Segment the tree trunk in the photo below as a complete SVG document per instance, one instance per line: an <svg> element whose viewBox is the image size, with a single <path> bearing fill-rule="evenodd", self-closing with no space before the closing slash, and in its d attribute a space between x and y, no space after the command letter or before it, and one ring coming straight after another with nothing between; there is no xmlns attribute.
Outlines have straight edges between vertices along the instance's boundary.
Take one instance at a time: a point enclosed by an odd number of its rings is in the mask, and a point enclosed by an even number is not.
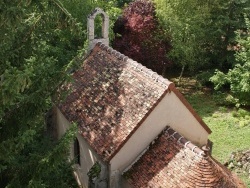
<svg viewBox="0 0 250 188"><path fill-rule="evenodd" d="M184 72L185 66L184 64L182 67L182 69L178 80L178 84L179 86Z"/></svg>

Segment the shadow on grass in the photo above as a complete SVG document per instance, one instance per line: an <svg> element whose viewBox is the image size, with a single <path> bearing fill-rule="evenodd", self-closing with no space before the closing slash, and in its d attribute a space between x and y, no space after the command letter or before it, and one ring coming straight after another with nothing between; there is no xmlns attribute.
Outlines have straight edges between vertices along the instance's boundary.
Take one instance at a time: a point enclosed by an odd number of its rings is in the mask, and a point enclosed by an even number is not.
<svg viewBox="0 0 250 188"><path fill-rule="evenodd" d="M194 79L190 77L184 77L181 82L178 83L178 79L174 78L170 80L175 83L177 89L181 92L192 106L197 113L203 118L206 117L210 117L215 112L219 109L219 107L216 103L212 94L212 89L205 87L201 87L201 85Z"/></svg>

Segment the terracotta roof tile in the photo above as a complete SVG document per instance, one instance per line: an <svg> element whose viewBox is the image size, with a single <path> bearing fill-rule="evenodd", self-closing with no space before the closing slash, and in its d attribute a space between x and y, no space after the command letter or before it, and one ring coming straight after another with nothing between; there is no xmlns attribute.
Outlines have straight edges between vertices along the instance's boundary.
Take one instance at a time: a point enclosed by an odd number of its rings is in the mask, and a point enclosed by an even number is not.
<svg viewBox="0 0 250 188"><path fill-rule="evenodd" d="M139 160L135 162L129 170L124 173L124 176L132 187L137 188L142 188L151 187L158 188L163 187L184 188L188 187L193 188L197 187L224 188L229 188L244 187L232 173L227 169L211 157L204 155L201 149L193 150L191 145L186 145L182 142L187 142L187 140L178 141L179 133L173 135L174 131L168 127L168 130L164 130L162 134L151 144L149 148Z"/></svg>
<svg viewBox="0 0 250 188"><path fill-rule="evenodd" d="M73 73L74 82L67 86L72 92L68 96L65 101L58 106L61 111L68 120L76 122L80 127L83 136L88 142L103 159L107 162L115 154L133 131L138 127L143 119L149 112L159 101L163 95L167 92L169 87L172 83L165 79L138 63L132 60L109 47L102 44L98 44L87 57L80 69Z"/></svg>

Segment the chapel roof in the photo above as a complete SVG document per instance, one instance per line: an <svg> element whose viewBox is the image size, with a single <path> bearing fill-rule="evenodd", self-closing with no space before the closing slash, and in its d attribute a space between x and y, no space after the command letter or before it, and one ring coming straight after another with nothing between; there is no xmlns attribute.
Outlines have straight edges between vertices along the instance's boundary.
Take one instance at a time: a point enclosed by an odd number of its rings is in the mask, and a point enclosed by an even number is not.
<svg viewBox="0 0 250 188"><path fill-rule="evenodd" d="M58 105L59 109L70 122L76 122L79 126L83 136L97 153L101 156L104 161L109 161L130 137L169 90L169 88L174 87L173 83L147 68L107 46L99 42L89 54L79 69L73 73L73 82L66 87L70 92L65 101Z"/></svg>
<svg viewBox="0 0 250 188"><path fill-rule="evenodd" d="M130 185L134 188L144 188L148 187L155 188L165 187L180 188L193 188L197 187L202 188L236 188L245 187L240 180L225 167L210 156L205 154L202 150L188 141L168 126L155 140L141 157L134 163L130 167L123 175L127 180Z"/></svg>

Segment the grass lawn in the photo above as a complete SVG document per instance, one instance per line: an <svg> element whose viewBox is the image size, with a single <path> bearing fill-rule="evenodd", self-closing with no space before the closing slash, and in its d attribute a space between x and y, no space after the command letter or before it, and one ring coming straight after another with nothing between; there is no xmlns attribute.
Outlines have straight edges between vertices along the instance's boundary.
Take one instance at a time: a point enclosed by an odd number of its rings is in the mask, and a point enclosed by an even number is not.
<svg viewBox="0 0 250 188"><path fill-rule="evenodd" d="M232 107L223 106L218 104L223 99L210 92L201 88L197 89L197 82L194 80L189 78L185 78L179 86L180 91L184 94L187 99L202 118L204 121L210 128L212 132L209 138L214 144L213 145L212 155L223 164L230 158L231 153L235 151L242 150L250 149L250 110L239 109ZM250 177L247 177L246 173L238 173L238 171L235 171L238 175L245 183L250 188Z"/></svg>

